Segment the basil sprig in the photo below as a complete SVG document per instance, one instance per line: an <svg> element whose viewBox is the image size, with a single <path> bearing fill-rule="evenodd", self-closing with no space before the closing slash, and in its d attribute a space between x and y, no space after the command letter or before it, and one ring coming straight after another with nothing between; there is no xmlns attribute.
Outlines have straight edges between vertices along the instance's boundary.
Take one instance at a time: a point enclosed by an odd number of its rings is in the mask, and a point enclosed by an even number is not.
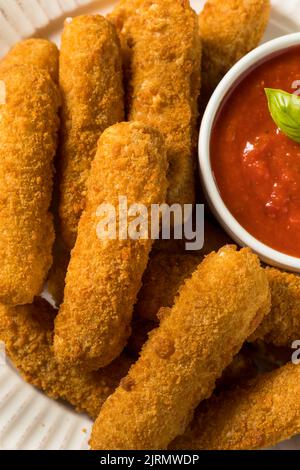
<svg viewBox="0 0 300 470"><path fill-rule="evenodd" d="M287 136L298 143L300 143L300 99L297 95L288 93L278 89L265 88L265 92L267 96L269 109L271 115L274 121L281 131Z"/></svg>

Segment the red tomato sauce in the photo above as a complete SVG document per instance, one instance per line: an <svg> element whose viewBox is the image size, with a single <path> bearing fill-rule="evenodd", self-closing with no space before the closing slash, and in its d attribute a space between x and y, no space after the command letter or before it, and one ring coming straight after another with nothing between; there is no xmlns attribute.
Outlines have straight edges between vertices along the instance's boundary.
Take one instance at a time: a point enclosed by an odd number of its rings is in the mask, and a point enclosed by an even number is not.
<svg viewBox="0 0 300 470"><path fill-rule="evenodd" d="M299 80L298 88L300 88L300 47L297 46L265 61L250 72L226 97L214 124L211 141L211 163L217 185L224 202L232 214L243 227L256 238L267 245L289 255L300 257L300 145L287 137L279 130L270 115L264 88L278 88L291 93L295 92L295 81Z"/></svg>

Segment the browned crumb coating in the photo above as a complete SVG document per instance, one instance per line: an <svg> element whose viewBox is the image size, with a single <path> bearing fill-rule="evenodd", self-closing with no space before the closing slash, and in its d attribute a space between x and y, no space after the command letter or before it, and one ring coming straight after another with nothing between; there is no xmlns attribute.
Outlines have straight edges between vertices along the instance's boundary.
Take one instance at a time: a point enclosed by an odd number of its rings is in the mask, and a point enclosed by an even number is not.
<svg viewBox="0 0 300 470"><path fill-rule="evenodd" d="M167 159L162 137L158 132L140 123L131 122L117 124L104 131L99 141L97 153L92 165L88 186L86 208L81 217L75 246L72 252L67 274L64 300L56 321L54 346L58 359L63 362L74 364L83 363L88 369L97 369L110 363L123 349L130 334L130 325L133 307L141 284L142 275L145 270L153 240L149 238L133 239L129 236L123 241L119 236L119 198L126 196L128 208L133 204L144 204L149 211L151 204L160 204L165 201L167 186ZM116 218L117 228L116 239L104 239L96 233L101 220L97 213L97 209L102 203L112 205L116 210Z"/></svg>
<svg viewBox="0 0 300 470"><path fill-rule="evenodd" d="M192 203L194 199L194 154L197 143L197 101L200 89L200 76L201 48L197 15L191 8L188 0L121 0L109 18L115 24L121 40L126 71L129 119L138 120L158 129L165 138L169 163L169 180L168 203Z"/></svg>
<svg viewBox="0 0 300 470"><path fill-rule="evenodd" d="M18 65L0 69L0 80L3 84L4 94L4 104L0 104L0 256L1 260L0 281L0 303L12 305L31 303L35 295L40 293L52 262L51 250L54 237L52 217L48 210L51 202L53 171L53 159L55 154L57 137L59 96L57 88L48 73L32 66Z"/></svg>
<svg viewBox="0 0 300 470"><path fill-rule="evenodd" d="M22 41L16 44L0 62L0 68L5 67L9 67L13 65L24 65L35 66L42 70L44 70L48 72L55 83L58 83L58 70L59 52L56 45L48 40L44 39L31 38Z"/></svg>
<svg viewBox="0 0 300 470"><path fill-rule="evenodd" d="M94 419L97 415L104 401L113 391L121 379L127 372L129 365L129 360L123 355L108 367L98 372L88 372L83 369L64 367L57 362L54 356L52 346L55 311L45 300L37 298L32 305L13 307L0 306L0 337L5 344L7 354L22 376L26 381L42 390L50 397L57 399L63 399L69 402L79 411L85 411Z"/></svg>
<svg viewBox="0 0 300 470"><path fill-rule="evenodd" d="M208 256L181 288L178 296L172 309L165 309L159 327L151 333L149 339L143 348L139 359L131 368L126 378L121 381L120 385L105 403L94 425L90 442L93 449L165 449L174 438L183 433L190 420L198 403L211 395L216 380L269 309L270 300L268 282L264 271L260 266L258 258L247 249L236 251L234 247L228 246Z"/></svg>
<svg viewBox="0 0 300 470"><path fill-rule="evenodd" d="M171 445L171 449L244 450L252 450L270 447L281 441L288 439L300 432L300 366L289 364L269 373L260 375L245 385L221 394L200 405L191 424L184 434L176 439Z"/></svg>
<svg viewBox="0 0 300 470"><path fill-rule="evenodd" d="M202 90L201 97L207 102L211 94L219 82L231 67L242 57L257 46L262 38L269 19L270 11L270 0L207 0L200 15L200 34L202 41L203 56L202 63Z"/></svg>
<svg viewBox="0 0 300 470"><path fill-rule="evenodd" d="M62 122L60 156L60 190L61 196L59 212L60 214L62 235L66 246L70 249L74 246L77 234L77 228L81 213L84 207L86 192L86 184L91 164L96 152L98 138L107 127L124 119L124 107L121 58L119 42L115 29L106 19L99 15L88 15L74 18L70 21L66 20L62 37L60 61L59 81L63 99L62 112Z"/></svg>
<svg viewBox="0 0 300 470"><path fill-rule="evenodd" d="M273 268L266 268L266 271L270 286L272 302L272 306L270 314L264 320L252 336L250 340L262 339L268 343L272 343L277 346L284 346L291 347L293 342L300 339L300 277L297 275L286 273Z"/></svg>

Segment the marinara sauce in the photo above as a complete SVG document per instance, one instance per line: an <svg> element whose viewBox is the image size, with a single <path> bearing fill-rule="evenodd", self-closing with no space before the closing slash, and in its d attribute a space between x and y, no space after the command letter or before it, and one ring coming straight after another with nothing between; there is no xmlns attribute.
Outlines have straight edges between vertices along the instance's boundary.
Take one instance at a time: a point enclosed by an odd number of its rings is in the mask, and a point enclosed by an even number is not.
<svg viewBox="0 0 300 470"><path fill-rule="evenodd" d="M287 137L278 129L269 112L264 88L275 88L294 93L296 87L300 88L300 47L296 46L268 59L249 72L230 92L224 101L214 124L211 141L211 162L216 182L223 200L234 217L246 230L263 243L282 252L300 258L300 145Z"/></svg>

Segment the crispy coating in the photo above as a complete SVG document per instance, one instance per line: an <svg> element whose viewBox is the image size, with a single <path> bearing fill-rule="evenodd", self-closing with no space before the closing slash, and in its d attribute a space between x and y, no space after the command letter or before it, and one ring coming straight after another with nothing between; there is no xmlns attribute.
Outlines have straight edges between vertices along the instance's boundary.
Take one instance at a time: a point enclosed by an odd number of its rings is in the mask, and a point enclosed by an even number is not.
<svg viewBox="0 0 300 470"><path fill-rule="evenodd" d="M13 65L20 65L20 64L38 67L40 69L48 72L55 83L58 83L58 70L59 52L55 44L45 39L30 38L32 39L27 39L16 44L3 59L0 63L0 68L5 67L9 67Z"/></svg>
<svg viewBox="0 0 300 470"><path fill-rule="evenodd" d="M157 313L161 307L172 307L174 299L183 281L192 274L193 270L201 260L201 252L194 255L179 253L171 253L167 251L158 251L152 253L146 270L143 277L143 285L138 295L138 299L135 309L137 316L146 320L157 321ZM266 273L269 281L271 293L271 311L251 336L250 341L262 339L268 343L272 343L277 346L290 347L293 341L300 339L300 276L283 272L273 268L266 268ZM207 248L204 246L204 253Z"/></svg>
<svg viewBox="0 0 300 470"><path fill-rule="evenodd" d="M255 328L269 308L269 288L265 272L260 266L258 258L247 249L236 251L234 247L228 246L208 256L181 288L178 296L172 309L165 309L159 327L151 333L149 339L143 348L139 359L131 368L126 378L121 381L120 385L105 403L94 425L90 442L93 449L165 449L176 436L183 433L198 403L212 394L216 380L241 347L244 341Z"/></svg>
<svg viewBox="0 0 300 470"><path fill-rule="evenodd" d="M98 138L107 127L124 119L124 109L122 68L119 41L114 28L106 19L99 15L88 15L74 18L71 22L66 20L62 37L59 79L63 102L62 111L62 124L60 154L60 188L61 198L59 212L61 220L62 238L69 249L73 248L76 239L78 222L85 203L86 189L86 184L91 164L96 152Z"/></svg>
<svg viewBox="0 0 300 470"><path fill-rule="evenodd" d="M127 197L128 208L133 204L144 204L149 211L150 204L160 204L165 201L167 186L167 159L162 137L158 132L140 123L131 122L117 124L104 131L99 141L97 153L93 162L89 180L86 207L80 220L77 240L71 255L71 259L68 269L63 303L56 321L54 346L59 361L73 363L83 363L88 369L97 369L106 365L121 353L130 334L130 325L134 303L141 284L142 275L145 270L153 241L149 237L136 240L128 237L124 241L116 232L116 239L105 239L98 237L96 231L101 218L96 214L99 204L111 204L116 210L116 220L118 228L120 220L118 206L120 197Z"/></svg>
<svg viewBox="0 0 300 470"><path fill-rule="evenodd" d="M55 311L45 300L37 298L32 305L13 307L0 306L0 339L5 342L7 354L26 381L42 390L51 398L68 400L78 411L85 411L94 419L97 415L104 401L113 391L121 379L127 372L129 365L129 360L123 355L107 368L97 372L88 372L83 369L64 367L57 362L54 355L52 346Z"/></svg>
<svg viewBox="0 0 300 470"><path fill-rule="evenodd" d="M272 302L272 307L270 313L251 337L252 340L261 339L268 343L272 343L277 346L286 346L291 347L293 341L300 339L300 279L298 275L285 273L273 268L266 268L266 271L270 286Z"/></svg>
<svg viewBox="0 0 300 470"><path fill-rule="evenodd" d="M58 90L48 73L32 66L21 65L0 69L0 80L4 82L6 94L5 103L0 105L0 254L1 261L0 280L0 301L5 304L12 305L31 303L35 295L40 293L52 262L51 252L54 236L52 217L48 211L51 200L53 172L53 160L56 148L58 121L57 113L59 104Z"/></svg>
<svg viewBox="0 0 300 470"><path fill-rule="evenodd" d="M202 91L201 96L206 103L209 100L210 96L219 82L231 67L242 57L257 46L262 38L269 19L270 11L270 0L207 0L203 9L200 15L200 34L202 41L203 54L202 65Z"/></svg>
<svg viewBox="0 0 300 470"><path fill-rule="evenodd" d="M158 129L165 138L169 162L169 182L168 203L192 203L195 197L194 178L194 155L197 144L197 101L200 89L200 76L201 48L197 16L190 6L188 0L121 0L109 18L115 24L121 39L126 72L128 105L128 117L132 120L138 120Z"/></svg>
<svg viewBox="0 0 300 470"><path fill-rule="evenodd" d="M190 426L182 436L178 438L171 444L170 448L175 449L240 450L252 450L269 447L300 433L300 402L298 398L300 393L300 367L290 363L274 371L259 376L242 387L238 387L233 391L226 392L217 397L214 397L200 405Z"/></svg>

